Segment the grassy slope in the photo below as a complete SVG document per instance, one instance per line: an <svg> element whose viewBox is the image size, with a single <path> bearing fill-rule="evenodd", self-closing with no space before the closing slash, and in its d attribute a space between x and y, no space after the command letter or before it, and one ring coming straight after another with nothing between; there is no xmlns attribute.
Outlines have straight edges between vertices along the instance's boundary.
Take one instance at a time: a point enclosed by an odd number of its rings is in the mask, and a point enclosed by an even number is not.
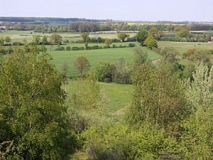
<svg viewBox="0 0 213 160"><path fill-rule="evenodd" d="M104 92L108 98L109 102L108 105L108 109L111 113L115 113L118 110L125 107L125 106L129 105L131 101L132 85L124 85L112 83L99 83L101 87L104 91ZM72 80L71 79L66 87L66 90L69 95L71 95L75 92L76 88L76 82L78 81ZM64 86L63 87L64 89Z"/></svg>

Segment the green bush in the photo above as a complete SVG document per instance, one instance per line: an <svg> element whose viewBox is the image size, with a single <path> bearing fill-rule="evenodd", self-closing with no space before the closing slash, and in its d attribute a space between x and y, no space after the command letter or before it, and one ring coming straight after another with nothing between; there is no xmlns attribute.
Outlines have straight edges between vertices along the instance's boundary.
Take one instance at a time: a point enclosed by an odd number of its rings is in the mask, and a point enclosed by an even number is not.
<svg viewBox="0 0 213 160"><path fill-rule="evenodd" d="M129 43L129 47L135 47L135 43Z"/></svg>
<svg viewBox="0 0 213 160"><path fill-rule="evenodd" d="M71 49L70 45L69 47L68 45L66 48L67 51L70 51Z"/></svg>
<svg viewBox="0 0 213 160"><path fill-rule="evenodd" d="M57 51L64 51L66 49L62 46L55 49Z"/></svg>
<svg viewBox="0 0 213 160"><path fill-rule="evenodd" d="M77 47L76 46L72 47L72 50L75 51L80 50L84 50L84 47Z"/></svg>

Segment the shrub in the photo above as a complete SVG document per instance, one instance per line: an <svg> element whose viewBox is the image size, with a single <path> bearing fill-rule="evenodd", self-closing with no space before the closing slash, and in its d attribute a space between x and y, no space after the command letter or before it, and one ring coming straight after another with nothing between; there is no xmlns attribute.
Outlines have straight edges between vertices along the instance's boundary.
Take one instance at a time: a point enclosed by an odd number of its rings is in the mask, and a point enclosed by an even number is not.
<svg viewBox="0 0 213 160"><path fill-rule="evenodd" d="M70 45L69 47L68 45L66 48L67 51L70 51L71 49Z"/></svg>
<svg viewBox="0 0 213 160"><path fill-rule="evenodd" d="M135 47L135 43L129 43L129 47Z"/></svg>
<svg viewBox="0 0 213 160"><path fill-rule="evenodd" d="M66 49L62 46L55 49L57 51L64 51Z"/></svg>
<svg viewBox="0 0 213 160"><path fill-rule="evenodd" d="M20 42L19 42L13 42L12 45L15 46L20 46L24 44Z"/></svg>
<svg viewBox="0 0 213 160"><path fill-rule="evenodd" d="M84 50L84 47L77 47L76 46L72 47L73 52L74 51L79 50Z"/></svg>

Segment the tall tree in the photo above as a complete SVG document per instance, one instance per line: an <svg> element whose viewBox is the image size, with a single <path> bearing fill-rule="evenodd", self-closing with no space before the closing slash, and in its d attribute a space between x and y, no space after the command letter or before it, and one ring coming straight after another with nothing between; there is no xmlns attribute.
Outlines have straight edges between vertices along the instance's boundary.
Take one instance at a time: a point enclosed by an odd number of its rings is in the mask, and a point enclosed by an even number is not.
<svg viewBox="0 0 213 160"><path fill-rule="evenodd" d="M0 86L1 90L0 95L0 115L2 115L0 122L5 127L0 129L0 143L5 142L4 146L0 145L1 151L7 154L0 154L0 159L58 159L67 159L70 153L73 153L77 146L77 142L76 138L69 128L69 124L67 120L66 112L66 108L64 105L65 93L61 88L62 80L60 75L50 61L51 58L49 54L45 53L44 49L33 46L30 53L18 50L16 52L5 57L0 57ZM40 53L40 49L44 51L43 53Z"/></svg>
<svg viewBox="0 0 213 160"><path fill-rule="evenodd" d="M127 39L131 36L129 34L122 32L121 32L117 34L118 39L122 41L122 42L126 41L124 40Z"/></svg>
<svg viewBox="0 0 213 160"><path fill-rule="evenodd" d="M88 71L90 68L90 64L87 58L83 56L79 56L81 57L78 57L74 63L74 67L76 70L77 71L82 75L82 74L84 71Z"/></svg>
<svg viewBox="0 0 213 160"><path fill-rule="evenodd" d="M138 32L136 36L136 39L143 47L144 43L144 42L148 36L148 32L146 30L142 30Z"/></svg>
<svg viewBox="0 0 213 160"><path fill-rule="evenodd" d="M163 67L158 70L154 69L154 67L148 63L145 63L139 67L135 72L132 79L134 88L132 102L130 107L127 113L127 122L131 125L137 125L141 126L145 123L153 124L157 124L167 130L168 134L172 134L176 131L181 120L188 115L189 111L184 94L183 88L176 78L167 73L167 69Z"/></svg>
<svg viewBox="0 0 213 160"><path fill-rule="evenodd" d="M87 42L89 38L89 34L91 33L88 32L83 32L80 34L83 39L84 42Z"/></svg>
<svg viewBox="0 0 213 160"><path fill-rule="evenodd" d="M111 43L112 45L112 40L107 38L105 40L105 45L106 43L107 47L110 47Z"/></svg>
<svg viewBox="0 0 213 160"><path fill-rule="evenodd" d="M133 66L136 67L137 67L141 65L147 61L147 57L148 57L147 53L144 51L143 51L142 47L138 46L136 48L135 46L133 50L134 52Z"/></svg>
<svg viewBox="0 0 213 160"><path fill-rule="evenodd" d="M50 36L50 40L52 44L60 44L62 42L62 38L59 34L55 33Z"/></svg>
<svg viewBox="0 0 213 160"><path fill-rule="evenodd" d="M145 44L148 48L152 49L153 47L157 48L158 46L157 42L155 38L151 36L148 36L144 42L144 46Z"/></svg>

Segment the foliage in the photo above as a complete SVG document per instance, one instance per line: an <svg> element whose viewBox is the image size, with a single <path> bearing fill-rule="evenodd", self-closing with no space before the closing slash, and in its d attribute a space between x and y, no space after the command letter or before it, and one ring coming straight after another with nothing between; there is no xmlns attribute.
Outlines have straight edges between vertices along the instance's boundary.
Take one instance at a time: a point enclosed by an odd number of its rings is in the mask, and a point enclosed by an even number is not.
<svg viewBox="0 0 213 160"><path fill-rule="evenodd" d="M160 39L164 34L164 32L158 30L158 29L154 27L152 28L148 31L150 35L156 39L156 40L160 40Z"/></svg>
<svg viewBox="0 0 213 160"><path fill-rule="evenodd" d="M119 84L130 84L131 82L131 71L127 70L127 65L126 67L125 62L123 58L120 58L120 59L117 65L116 66L116 70L115 75L113 79L113 81Z"/></svg>
<svg viewBox="0 0 213 160"><path fill-rule="evenodd" d="M166 129L169 134L176 134L180 121L184 119L189 113L189 108L187 105L185 97L183 88L180 83L177 81L176 77L172 76L165 67L162 67L158 70L154 69L151 64L145 63L139 67L134 73L132 79L134 89L133 94L132 102L130 107L128 110L126 119L129 124L133 126L141 126L148 123L153 124L157 124L161 127Z"/></svg>
<svg viewBox="0 0 213 160"><path fill-rule="evenodd" d="M164 61L168 62L173 63L177 61L177 58L176 58L179 54L179 52L173 47L167 47L163 48L160 52L160 53L163 57L163 61Z"/></svg>
<svg viewBox="0 0 213 160"><path fill-rule="evenodd" d="M0 158L7 159L64 159L68 158L69 154L73 153L78 145L76 137L69 128L69 124L67 120L66 107L64 106L65 94L61 88L62 80L60 75L50 61L51 57L45 52L45 48L40 49L36 46L32 46L29 53L18 50L11 54L5 57L1 57L0 62L0 86L1 90L0 95L0 109L2 117L0 121L0 125L5 127L0 129L0 143L5 142L5 145L1 146L1 153ZM38 51L40 50L44 51L41 53ZM3 156L2 152L6 152Z"/></svg>
<svg viewBox="0 0 213 160"><path fill-rule="evenodd" d="M53 44L61 44L62 40L62 38L59 34L55 33L51 35L50 38L50 42Z"/></svg>
<svg viewBox="0 0 213 160"><path fill-rule="evenodd" d="M90 64L87 58L83 56L79 56L81 57L78 57L74 63L74 67L76 70L77 71L82 75L82 73L89 70L90 68Z"/></svg>
<svg viewBox="0 0 213 160"><path fill-rule="evenodd" d="M93 72L89 72L91 73L85 78L78 78L75 86L75 90L70 96L69 103L67 104L71 105L69 108L69 118L71 123L71 127L76 133L80 133L89 128L90 126L95 125L102 125L102 119L104 122L104 116L108 114L106 108L107 102L108 104L108 99L104 91L97 82L96 78Z"/></svg>
<svg viewBox="0 0 213 160"><path fill-rule="evenodd" d="M147 61L148 54L145 52L144 51L142 48L143 47L138 46L136 47L134 47L133 52L134 50L133 65L135 67L137 67L141 65Z"/></svg>
<svg viewBox="0 0 213 160"><path fill-rule="evenodd" d="M188 59L194 62L198 62L202 61L202 62L210 67L211 66L210 57L211 54L210 51L206 50L195 50L193 54L190 55L187 59Z"/></svg>
<svg viewBox="0 0 213 160"><path fill-rule="evenodd" d="M212 105L213 101L213 96L212 92L213 84L213 67L209 70L208 66L204 64L202 62L195 64L195 70L192 75L193 81L188 80L186 84L188 95L187 93L187 98L193 108L197 110L198 108L203 107L209 107Z"/></svg>
<svg viewBox="0 0 213 160"><path fill-rule="evenodd" d="M127 39L131 36L128 34L123 32L119 32L117 35L118 39L122 41L122 42L126 41L124 40Z"/></svg>
<svg viewBox="0 0 213 160"><path fill-rule="evenodd" d="M143 47L144 43L144 42L148 36L148 32L146 30L142 30L138 32L136 36L136 39Z"/></svg>
<svg viewBox="0 0 213 160"><path fill-rule="evenodd" d="M98 80L104 82L112 82L113 80L113 79L115 72L116 68L115 65L108 63L110 62L104 61L100 61L100 63L99 61L95 67L95 73L97 77Z"/></svg>
<svg viewBox="0 0 213 160"><path fill-rule="evenodd" d="M83 39L84 42L87 42L89 38L89 34L91 33L88 32L83 32L80 34Z"/></svg>
<svg viewBox="0 0 213 160"><path fill-rule="evenodd" d="M182 28L184 29L182 29L176 33L177 36L182 38L186 38L190 36L190 34L189 30Z"/></svg>
<svg viewBox="0 0 213 160"><path fill-rule="evenodd" d="M145 45L149 48L151 49L155 47L156 49L158 46L157 42L155 38L151 36L148 36L144 42L144 46Z"/></svg>
<svg viewBox="0 0 213 160"><path fill-rule="evenodd" d="M156 125L144 125L139 130L135 130L126 126L122 124L118 123L113 125L106 125L103 127L97 127L93 126L88 129L83 135L86 140L86 144L87 152L92 159L103 159L110 160L114 159L118 160L127 159L133 159L137 160L144 159L160 159L165 153L170 154L170 157L175 158L174 152L171 148L175 146L175 140L172 138L165 138L164 136L165 130L161 129Z"/></svg>
<svg viewBox="0 0 213 160"><path fill-rule="evenodd" d="M105 39L105 43L109 48L112 43L112 40L107 38Z"/></svg>

